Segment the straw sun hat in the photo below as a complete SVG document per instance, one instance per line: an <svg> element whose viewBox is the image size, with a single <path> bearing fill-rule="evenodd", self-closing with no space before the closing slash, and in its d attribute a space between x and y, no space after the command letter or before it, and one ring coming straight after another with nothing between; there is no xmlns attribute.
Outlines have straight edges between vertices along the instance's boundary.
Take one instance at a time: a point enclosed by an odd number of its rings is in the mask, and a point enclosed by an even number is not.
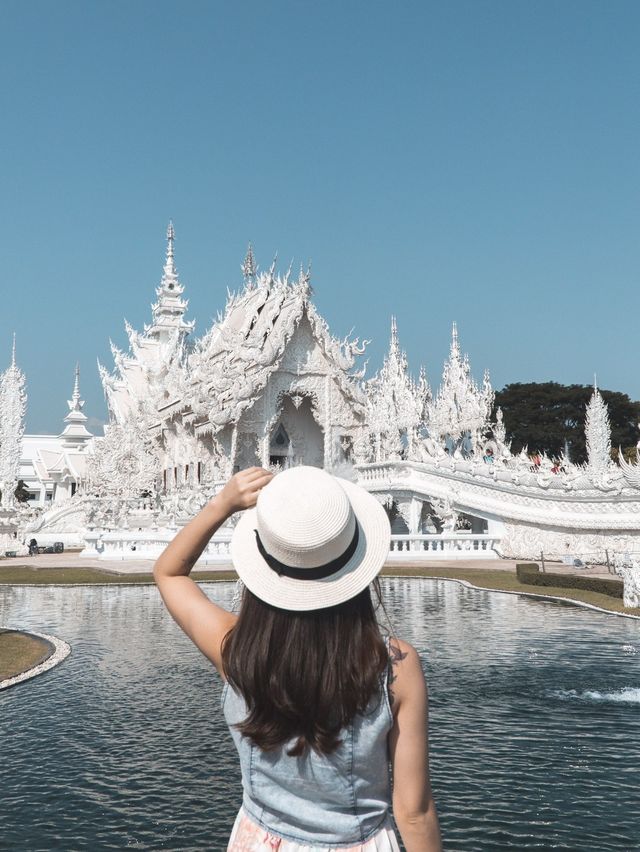
<svg viewBox="0 0 640 852"><path fill-rule="evenodd" d="M388 554L390 539L390 525L385 511L376 499L359 486L314 467L300 466L279 473L259 494L256 507L245 511L235 529L231 544L232 561L240 578L250 591L264 602L281 609L299 611L327 608L341 603L357 595L377 576Z"/></svg>

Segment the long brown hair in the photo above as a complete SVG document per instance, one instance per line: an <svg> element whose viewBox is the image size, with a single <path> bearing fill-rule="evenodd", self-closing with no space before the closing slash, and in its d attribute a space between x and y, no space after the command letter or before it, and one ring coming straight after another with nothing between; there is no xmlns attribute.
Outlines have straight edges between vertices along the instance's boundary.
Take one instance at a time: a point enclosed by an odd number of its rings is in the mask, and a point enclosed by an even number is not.
<svg viewBox="0 0 640 852"><path fill-rule="evenodd" d="M363 714L374 696L380 693L380 677L388 663L388 653L378 625L369 587L350 600L333 607L303 612L286 611L266 604L245 588L237 623L224 639L222 650L223 667L228 682L244 699L248 709L248 717L237 725L240 732L265 751L273 750L295 739L287 754L301 756L310 748L321 754L333 753L340 743L339 733L358 714ZM380 597L379 584L375 581L376 591Z"/></svg>

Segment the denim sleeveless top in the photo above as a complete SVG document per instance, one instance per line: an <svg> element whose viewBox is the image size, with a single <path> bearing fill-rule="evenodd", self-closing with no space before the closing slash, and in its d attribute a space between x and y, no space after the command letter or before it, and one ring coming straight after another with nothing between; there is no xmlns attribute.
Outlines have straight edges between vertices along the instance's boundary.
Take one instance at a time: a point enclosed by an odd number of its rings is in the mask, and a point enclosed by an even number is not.
<svg viewBox="0 0 640 852"><path fill-rule="evenodd" d="M266 829L286 839L309 845L348 846L364 842L383 826L390 812L391 796L387 736L393 723L385 673L381 680L380 693L373 697L366 714L357 716L341 734L342 744L331 755L320 755L310 750L302 757L291 757L286 752L291 743L272 752L265 752L239 733L234 724L243 721L247 714L245 700L226 683L223 690L222 705L226 721L239 754L243 789L243 806L250 818Z"/></svg>

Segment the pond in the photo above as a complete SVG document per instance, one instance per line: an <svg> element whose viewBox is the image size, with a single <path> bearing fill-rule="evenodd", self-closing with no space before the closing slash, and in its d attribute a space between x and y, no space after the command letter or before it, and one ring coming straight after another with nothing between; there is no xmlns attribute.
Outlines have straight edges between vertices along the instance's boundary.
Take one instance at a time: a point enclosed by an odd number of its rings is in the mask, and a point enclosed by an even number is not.
<svg viewBox="0 0 640 852"><path fill-rule="evenodd" d="M429 681L431 708L431 762L434 788L446 850L631 850L640 848L640 622L555 603L467 589L453 582L390 578L383 583L388 612L399 634L419 649ZM72 644L73 653L62 665L30 682L0 693L0 748L2 772L0 848L15 851L132 849L223 850L241 798L236 755L218 708L220 679L172 622L153 587L32 587L0 590L0 624L54 633ZM228 606L235 587L227 584L205 584L207 593Z"/></svg>

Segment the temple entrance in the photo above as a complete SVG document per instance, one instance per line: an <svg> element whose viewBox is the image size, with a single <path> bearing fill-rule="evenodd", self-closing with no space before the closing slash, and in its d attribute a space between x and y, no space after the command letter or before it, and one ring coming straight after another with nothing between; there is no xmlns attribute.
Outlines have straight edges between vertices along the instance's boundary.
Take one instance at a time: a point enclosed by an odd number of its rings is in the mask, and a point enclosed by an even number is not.
<svg viewBox="0 0 640 852"><path fill-rule="evenodd" d="M288 434L281 421L277 427L271 439L269 461L270 465L274 465L282 467L287 467L291 466L293 455L293 448Z"/></svg>
<svg viewBox="0 0 640 852"><path fill-rule="evenodd" d="M269 447L269 463L284 468L301 465L323 467L324 459L324 434L314 417L310 397L295 394L284 396L280 417L272 432Z"/></svg>

